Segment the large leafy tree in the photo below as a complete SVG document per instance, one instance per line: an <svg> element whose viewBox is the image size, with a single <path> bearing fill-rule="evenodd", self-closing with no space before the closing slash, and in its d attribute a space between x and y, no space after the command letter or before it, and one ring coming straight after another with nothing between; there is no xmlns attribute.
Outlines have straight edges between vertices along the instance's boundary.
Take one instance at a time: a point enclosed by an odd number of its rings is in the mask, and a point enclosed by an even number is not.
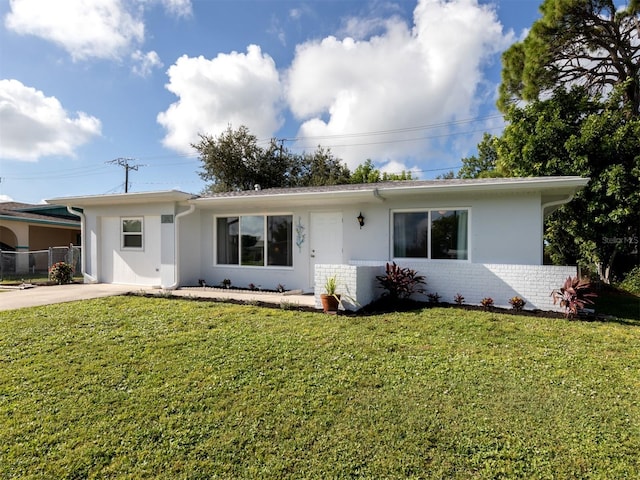
<svg viewBox="0 0 640 480"><path fill-rule="evenodd" d="M482 140L478 145L478 154L468 157L462 159L462 166L458 171L457 178L469 179L470 178L481 178L502 176L496 169L498 156L497 147L498 138L488 133L485 133Z"/></svg>
<svg viewBox="0 0 640 480"><path fill-rule="evenodd" d="M510 104L518 100L534 100L542 98L545 94L559 86L583 85L593 97L611 92L613 87L624 85L621 99L629 108L628 112L634 116L640 115L640 50L639 27L640 1L630 0L624 8L617 8L613 0L545 0L540 7L542 17L534 23L527 37L521 42L515 43L503 55L502 80L498 105L504 113Z"/></svg>
<svg viewBox="0 0 640 480"><path fill-rule="evenodd" d="M301 155L297 156L297 164L299 167L299 177L295 186L310 186L333 185L349 183L351 174L349 170L342 160L334 156L330 149L324 148L320 146L312 153L305 152Z"/></svg>
<svg viewBox="0 0 640 480"><path fill-rule="evenodd" d="M200 135L200 141L192 146L198 151L203 169L198 173L202 179L209 182L205 189L208 193L252 189L258 184L261 188L290 187L349 183L350 173L347 167L327 149L319 147L313 153L293 154L275 139L271 140L266 148L260 147L257 139L244 125L236 129L229 127L217 137L209 135Z"/></svg>
<svg viewBox="0 0 640 480"><path fill-rule="evenodd" d="M358 165L351 175L350 182L354 184L361 183L374 183L388 181L398 181L411 180L413 179L411 171L406 171L404 170L400 173L380 172L380 170L375 167L371 159L367 159L364 163Z"/></svg>
<svg viewBox="0 0 640 480"><path fill-rule="evenodd" d="M640 118L629 115L629 107L621 100L625 94L624 85L604 103L592 98L585 87L575 87L569 91L559 86L547 100L535 101L523 107L512 106L507 110L506 118L509 123L502 136L496 142L498 172L507 176L579 175L591 177L590 184L571 201L548 218L545 238L552 261L560 263L577 263L587 266L595 266L602 279L609 282L616 265L616 260L622 258L633 259L629 255L636 250L640 231Z"/></svg>

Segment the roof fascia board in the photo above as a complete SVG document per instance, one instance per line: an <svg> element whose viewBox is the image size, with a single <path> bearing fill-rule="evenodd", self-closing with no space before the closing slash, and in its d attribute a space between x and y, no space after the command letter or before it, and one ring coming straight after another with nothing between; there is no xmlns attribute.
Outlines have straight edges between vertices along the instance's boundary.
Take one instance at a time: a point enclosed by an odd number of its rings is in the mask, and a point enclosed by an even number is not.
<svg viewBox="0 0 640 480"><path fill-rule="evenodd" d="M194 195L176 190L170 190L168 191L142 192L107 195L80 196L74 197L62 197L44 200L49 204L53 205L74 206L78 206L82 207L89 206L100 206L121 205L147 203L178 202L187 201L195 197Z"/></svg>
<svg viewBox="0 0 640 480"><path fill-rule="evenodd" d="M574 192L587 185L590 179L581 177L561 177L543 178L534 177L512 181L452 184L448 183L438 184L391 187L383 188L372 182L371 188L355 190L301 191L291 193L281 192L273 194L263 193L232 196L206 197L196 197L189 202L202 206L212 205L240 205L258 202L266 204L277 204L287 202L296 202L308 204L315 204L325 202L329 204L341 204L346 200L374 201L378 202L382 199L431 194L435 195L452 194L500 193L541 192L553 191L561 194Z"/></svg>
<svg viewBox="0 0 640 480"><path fill-rule="evenodd" d="M23 222L28 223L46 225L63 227L76 228L80 228L80 221L67 221L69 222L61 221L49 220L28 218L22 217L15 217L7 215L0 215L0 218L7 221Z"/></svg>

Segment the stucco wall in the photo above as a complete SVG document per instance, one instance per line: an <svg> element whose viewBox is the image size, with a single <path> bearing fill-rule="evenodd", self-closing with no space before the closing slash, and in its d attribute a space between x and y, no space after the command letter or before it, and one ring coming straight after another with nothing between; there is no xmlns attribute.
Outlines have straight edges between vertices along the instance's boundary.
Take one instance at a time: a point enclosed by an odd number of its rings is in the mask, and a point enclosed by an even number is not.
<svg viewBox="0 0 640 480"><path fill-rule="evenodd" d="M502 195L448 196L409 198L400 200L390 199L373 203L351 205L343 207L344 215L344 250L346 261L355 261L371 259L392 259L392 224L394 211L438 209L469 209L469 261L475 263L495 263L542 264L542 218L539 194L532 193L516 195ZM361 230L355 219L360 211L365 218L365 225Z"/></svg>
<svg viewBox="0 0 640 480"><path fill-rule="evenodd" d="M128 284L155 287L168 287L174 282L174 224L161 224L161 215L175 215L175 203L168 202L159 204L143 204L114 207L99 207L85 208L85 269L88 276L85 281L97 280L103 282ZM143 217L144 221L143 250L129 250L121 248L120 220L124 217Z"/></svg>
<svg viewBox="0 0 640 480"><path fill-rule="evenodd" d="M80 229L41 226L35 225L31 225L29 228L29 250L41 250L56 246L69 246L69 244L79 245L79 239Z"/></svg>

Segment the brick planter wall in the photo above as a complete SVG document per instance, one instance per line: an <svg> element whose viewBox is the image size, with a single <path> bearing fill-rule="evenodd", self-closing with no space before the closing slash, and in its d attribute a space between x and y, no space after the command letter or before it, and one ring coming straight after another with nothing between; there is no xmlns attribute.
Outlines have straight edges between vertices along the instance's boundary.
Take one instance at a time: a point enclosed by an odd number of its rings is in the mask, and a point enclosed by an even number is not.
<svg viewBox="0 0 640 480"><path fill-rule="evenodd" d="M439 293L442 302L453 303L454 296L459 293L464 297L467 304L478 305L484 296L493 298L495 306L510 308L509 299L517 295L527 301L525 309L560 310L559 305L553 305L553 300L550 295L553 289L561 287L568 276L577 276L577 268L565 266L493 264L478 264L448 261L436 262L416 262L398 261L398 265L414 269L426 277L428 293ZM316 265L315 276L315 288L316 306L320 307L320 294L324 292L324 284L329 276L334 276L338 279L339 293L345 294L349 298L344 298L343 307L348 310L356 310L378 298L382 293L376 282L375 277L384 273L385 262L375 261L355 261L348 265Z"/></svg>

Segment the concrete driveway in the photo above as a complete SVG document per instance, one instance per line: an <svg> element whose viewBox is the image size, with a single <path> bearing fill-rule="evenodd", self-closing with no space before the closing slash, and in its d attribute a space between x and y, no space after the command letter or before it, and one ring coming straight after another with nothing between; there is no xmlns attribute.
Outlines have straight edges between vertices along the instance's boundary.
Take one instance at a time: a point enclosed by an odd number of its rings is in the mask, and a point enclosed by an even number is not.
<svg viewBox="0 0 640 480"><path fill-rule="evenodd" d="M32 288L3 290L0 286L0 311L18 309L28 307L37 306L110 296L119 295L131 292L140 291L141 287L123 285L101 284L68 284L70 285L37 286Z"/></svg>
<svg viewBox="0 0 640 480"><path fill-rule="evenodd" d="M0 311L8 310L88 299L119 295L130 293L158 293L163 291L144 288L140 286L104 284L69 284L67 285L37 286L32 288L3 290L0 286ZM316 308L314 295L294 295L275 293L266 293L227 291L216 289L193 287L175 290L168 293L174 296L220 300L231 299L245 302L258 301L280 305L284 303L307 307Z"/></svg>

